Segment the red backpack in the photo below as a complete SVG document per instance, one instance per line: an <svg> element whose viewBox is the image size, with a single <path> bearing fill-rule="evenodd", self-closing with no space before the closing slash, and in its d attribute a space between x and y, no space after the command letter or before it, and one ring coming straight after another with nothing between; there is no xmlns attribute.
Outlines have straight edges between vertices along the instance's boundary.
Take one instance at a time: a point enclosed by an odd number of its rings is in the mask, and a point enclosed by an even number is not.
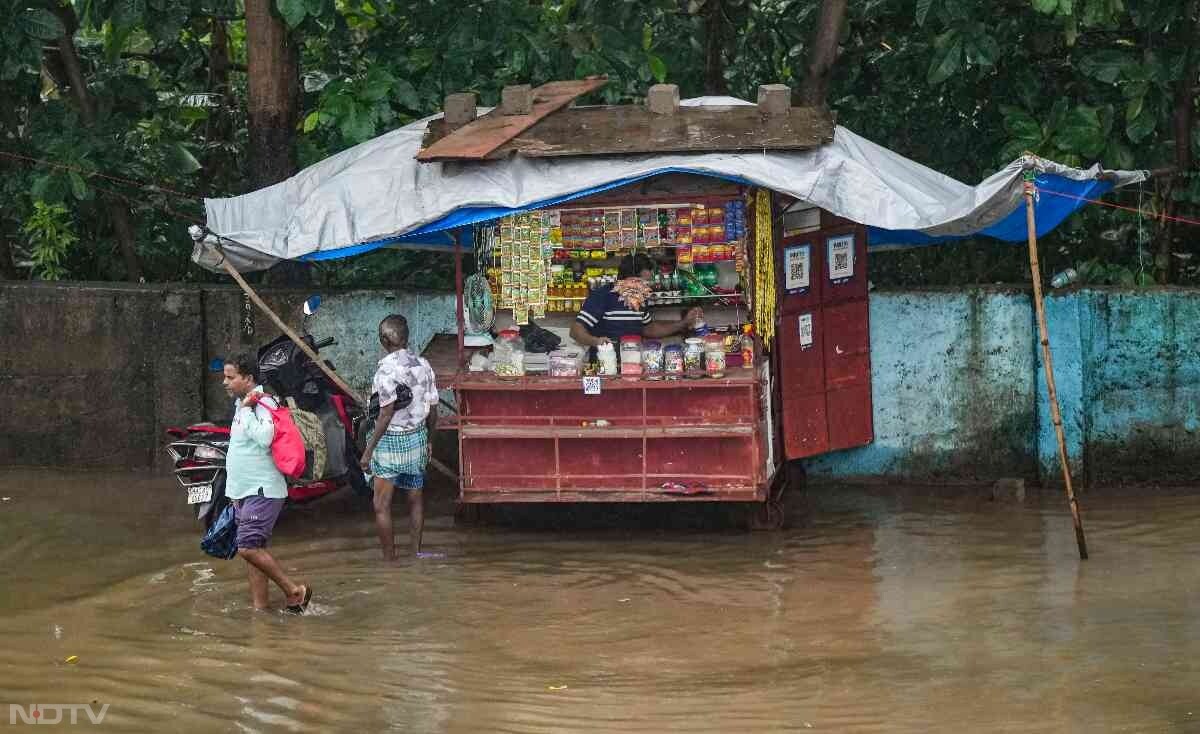
<svg viewBox="0 0 1200 734"><path fill-rule="evenodd" d="M273 406L260 399L257 404L265 408L271 415L274 427L274 434L270 448L273 460L278 470L288 478L295 479L301 477L306 467L305 445L300 432L294 421L288 408ZM272 396L263 396L272 398L271 403L276 402Z"/></svg>

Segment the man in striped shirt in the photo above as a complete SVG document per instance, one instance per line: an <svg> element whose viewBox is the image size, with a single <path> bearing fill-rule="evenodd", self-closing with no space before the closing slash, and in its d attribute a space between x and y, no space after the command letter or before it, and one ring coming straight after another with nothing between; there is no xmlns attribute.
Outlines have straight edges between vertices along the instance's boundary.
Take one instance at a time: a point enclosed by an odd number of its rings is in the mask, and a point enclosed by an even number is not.
<svg viewBox="0 0 1200 734"><path fill-rule="evenodd" d="M688 311L682 321L654 321L647 310L636 310L623 302L612 286L608 285L594 290L590 293L571 328L570 336L579 346L594 347L604 343L617 343L623 335L636 335L656 339L684 333L695 321L702 317L702 310L696 307ZM618 279L638 277L646 281L651 281L654 263L647 255L640 253L624 257L619 264Z"/></svg>

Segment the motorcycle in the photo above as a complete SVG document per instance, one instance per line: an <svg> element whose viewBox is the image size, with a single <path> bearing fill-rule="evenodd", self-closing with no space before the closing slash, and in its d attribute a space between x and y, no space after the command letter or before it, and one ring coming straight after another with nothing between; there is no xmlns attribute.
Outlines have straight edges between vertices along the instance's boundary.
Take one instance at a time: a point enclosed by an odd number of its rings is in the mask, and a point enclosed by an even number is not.
<svg viewBox="0 0 1200 734"><path fill-rule="evenodd" d="M359 466L360 457L373 422L362 405L340 388L285 334L258 349L259 383L285 406L288 397L295 401L297 408L317 415L323 427L327 450L326 468L323 477L288 480L288 500L292 503L308 502L348 486L358 495L370 497L371 489ZM229 443L230 423L205 423L166 429L172 440L165 448L174 463L174 474L186 494L187 505L197 507L197 517L207 528L225 507L226 454ZM320 296L313 296L304 302L303 340L316 352L336 343L332 337L317 341L308 332L308 318L319 308ZM223 367L216 359L212 366L215 372Z"/></svg>

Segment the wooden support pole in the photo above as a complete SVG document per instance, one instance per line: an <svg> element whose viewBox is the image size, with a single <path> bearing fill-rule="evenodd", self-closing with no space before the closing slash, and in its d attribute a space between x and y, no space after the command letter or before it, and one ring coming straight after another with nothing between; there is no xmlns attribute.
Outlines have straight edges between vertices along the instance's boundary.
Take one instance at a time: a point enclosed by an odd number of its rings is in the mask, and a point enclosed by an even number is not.
<svg viewBox="0 0 1200 734"><path fill-rule="evenodd" d="M1035 308L1052 421L1055 428L1059 456L1065 482L1065 488L1074 526L1079 555L1082 560L1088 559L1088 552L1078 504L1074 493L1067 453L1062 418L1056 390L1052 356L1048 336L1048 330L1044 307L1037 242L1033 181L1027 178L1024 185L1024 195L1026 202L1028 246L1034 293Z"/></svg>
<svg viewBox="0 0 1200 734"><path fill-rule="evenodd" d="M222 257L222 265L251 301L290 339L312 360L335 385L359 404L365 410L368 403L333 371L306 342L289 327L260 297L226 258ZM458 475L432 456L428 458L430 465L453 481L458 482ZM430 442L434 437L430 436Z"/></svg>
<svg viewBox="0 0 1200 734"><path fill-rule="evenodd" d="M454 246L455 272L456 307L457 339L457 365L459 369L465 367L467 362L465 354L465 326L463 257L461 242L461 233L455 231L452 235Z"/></svg>
<svg viewBox="0 0 1200 734"><path fill-rule="evenodd" d="M337 375L302 338L293 331L261 298L251 287L228 259L223 257L222 264L224 268L255 305L318 366L327 377L340 389L365 409L367 405L366 401Z"/></svg>

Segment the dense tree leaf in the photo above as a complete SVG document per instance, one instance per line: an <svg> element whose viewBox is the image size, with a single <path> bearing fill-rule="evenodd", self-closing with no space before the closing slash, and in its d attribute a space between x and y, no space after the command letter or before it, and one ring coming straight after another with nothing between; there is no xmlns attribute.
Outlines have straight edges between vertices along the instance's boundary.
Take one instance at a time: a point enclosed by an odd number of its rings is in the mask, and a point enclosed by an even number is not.
<svg viewBox="0 0 1200 734"><path fill-rule="evenodd" d="M62 22L51 12L42 8L26 8L18 17L18 25L25 33L39 40L50 41L60 38L65 32Z"/></svg>

